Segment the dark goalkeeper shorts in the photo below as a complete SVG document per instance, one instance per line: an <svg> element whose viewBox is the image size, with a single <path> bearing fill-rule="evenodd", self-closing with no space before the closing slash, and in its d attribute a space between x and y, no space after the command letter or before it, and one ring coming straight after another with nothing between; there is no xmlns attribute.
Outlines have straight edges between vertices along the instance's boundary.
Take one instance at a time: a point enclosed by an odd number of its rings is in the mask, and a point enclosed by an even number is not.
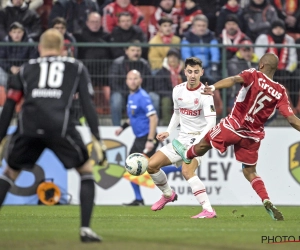
<svg viewBox="0 0 300 250"><path fill-rule="evenodd" d="M40 138L21 135L16 131L12 136L8 146L7 162L10 167L16 170L27 169L33 168L36 162L44 150L46 148L51 149L63 164L66 169L77 168L83 165L89 158L87 150L78 131L74 130L65 137L58 137Z"/></svg>

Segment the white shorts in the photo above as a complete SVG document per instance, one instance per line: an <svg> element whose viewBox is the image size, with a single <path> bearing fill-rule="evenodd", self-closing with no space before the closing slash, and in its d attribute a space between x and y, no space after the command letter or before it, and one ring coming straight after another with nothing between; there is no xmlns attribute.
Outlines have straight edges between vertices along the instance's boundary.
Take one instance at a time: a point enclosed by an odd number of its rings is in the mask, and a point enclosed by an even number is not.
<svg viewBox="0 0 300 250"><path fill-rule="evenodd" d="M168 143L168 144L159 149L162 153L166 155L166 156L174 166L179 167L182 165L182 158L177 154L173 148L172 143ZM194 137L184 137L179 136L178 139L186 148L188 148L192 145L194 141L193 140ZM195 158L198 162L198 166L200 166L202 157L198 156L200 157L195 157Z"/></svg>

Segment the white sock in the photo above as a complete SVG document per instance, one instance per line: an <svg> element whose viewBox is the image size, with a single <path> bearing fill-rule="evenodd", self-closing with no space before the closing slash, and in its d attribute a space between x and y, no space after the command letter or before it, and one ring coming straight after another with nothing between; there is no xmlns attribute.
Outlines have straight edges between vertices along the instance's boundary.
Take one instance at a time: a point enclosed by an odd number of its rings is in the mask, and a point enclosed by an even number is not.
<svg viewBox="0 0 300 250"><path fill-rule="evenodd" d="M164 196L167 197L171 197L172 193L172 190L167 181L167 177L164 171L160 170L158 172L154 174L150 174L150 175L153 180L153 181L158 188L162 191Z"/></svg>
<svg viewBox="0 0 300 250"><path fill-rule="evenodd" d="M202 206L202 207L210 212L214 211L213 210L211 205L207 194L206 191L204 183L202 182L198 176L194 176L187 181L189 184L191 188L193 193L197 200Z"/></svg>

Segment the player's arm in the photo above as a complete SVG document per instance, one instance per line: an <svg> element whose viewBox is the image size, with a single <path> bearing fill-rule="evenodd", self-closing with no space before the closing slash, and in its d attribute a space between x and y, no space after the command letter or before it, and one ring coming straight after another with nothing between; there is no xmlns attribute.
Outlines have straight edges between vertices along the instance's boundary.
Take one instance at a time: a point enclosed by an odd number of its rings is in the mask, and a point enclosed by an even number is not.
<svg viewBox="0 0 300 250"><path fill-rule="evenodd" d="M281 99L278 104L278 107L277 107L280 113L285 117L292 127L299 131L300 131L300 122L299 118L296 117L293 112L292 108L290 106L287 94L286 95L286 91L284 91Z"/></svg>
<svg viewBox="0 0 300 250"><path fill-rule="evenodd" d="M198 143L208 132L211 129L216 125L216 113L213 98L212 96L208 96L204 99L203 106L203 110L206 123L207 123L200 135L197 137L193 144L194 145Z"/></svg>
<svg viewBox="0 0 300 250"><path fill-rule="evenodd" d="M292 115L287 117L286 118L288 122L289 122L292 127L299 131L300 131L300 119L294 115Z"/></svg>
<svg viewBox="0 0 300 250"><path fill-rule="evenodd" d="M130 119L127 119L117 130L116 128L115 135L118 136L126 129L126 128L130 126Z"/></svg>
<svg viewBox="0 0 300 250"><path fill-rule="evenodd" d="M177 89L175 88L174 87L172 95L173 101L174 107L173 105L174 111L169 124L166 132L170 135L178 126L180 123L180 116L178 104L176 99Z"/></svg>
<svg viewBox="0 0 300 250"><path fill-rule="evenodd" d="M16 104L22 99L23 93L22 87L22 83L20 79L20 73L16 74L18 75L13 75L9 84L5 103L1 114L0 121L1 126L0 127L0 143L5 136L6 136L8 127L9 127L15 108Z"/></svg>
<svg viewBox="0 0 300 250"><path fill-rule="evenodd" d="M235 75L237 76L232 76L221 80L214 84L209 86L206 83L206 88L205 86L203 95L204 94L212 95L215 90L218 89L229 88L238 83L240 83L238 84L244 83L244 78L239 75Z"/></svg>
<svg viewBox="0 0 300 250"><path fill-rule="evenodd" d="M81 65L83 66L83 68L81 72L80 79L78 87L79 96L83 111L91 131L94 137L98 140L100 140L100 136L99 127L98 117L96 111L93 101L92 102L93 89L88 72L85 66Z"/></svg>
<svg viewBox="0 0 300 250"><path fill-rule="evenodd" d="M155 138L156 130L158 122L158 118L156 112L156 111L149 96L148 97L143 99L140 104L142 108L149 120L149 129L147 139L144 150L142 151L146 154L151 151L152 151L155 145Z"/></svg>
<svg viewBox="0 0 300 250"><path fill-rule="evenodd" d="M148 115L149 121L149 131L147 139L152 141L155 139L156 129L157 128L158 120L157 114L153 114L149 116Z"/></svg>

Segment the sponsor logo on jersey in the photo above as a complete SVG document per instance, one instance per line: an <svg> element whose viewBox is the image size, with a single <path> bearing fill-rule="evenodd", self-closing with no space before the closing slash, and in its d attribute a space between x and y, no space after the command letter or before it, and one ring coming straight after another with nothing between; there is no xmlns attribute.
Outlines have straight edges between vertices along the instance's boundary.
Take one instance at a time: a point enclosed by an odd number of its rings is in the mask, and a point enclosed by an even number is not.
<svg viewBox="0 0 300 250"><path fill-rule="evenodd" d="M177 99L182 101L184 99L181 98L179 98Z"/></svg>
<svg viewBox="0 0 300 250"><path fill-rule="evenodd" d="M51 98L60 99L63 92L61 91L63 90L55 89L43 89L45 88L39 89L36 88L32 90L32 98Z"/></svg>
<svg viewBox="0 0 300 250"><path fill-rule="evenodd" d="M266 83L266 80L262 78L258 78L258 82L259 86L263 88L265 91L266 89L268 93L274 97L279 100L282 96L282 93L280 93L275 89L273 87Z"/></svg>
<svg viewBox="0 0 300 250"><path fill-rule="evenodd" d="M201 113L201 109L197 110L192 110L184 108L181 108L179 109L180 113L187 115L194 116L199 116Z"/></svg>
<svg viewBox="0 0 300 250"><path fill-rule="evenodd" d="M289 171L290 173L298 184L300 184L300 141L293 144L289 147Z"/></svg>
<svg viewBox="0 0 300 250"><path fill-rule="evenodd" d="M216 112L215 109L214 105L210 105L210 108L211 112Z"/></svg>
<svg viewBox="0 0 300 250"><path fill-rule="evenodd" d="M194 99L194 104L195 106L199 104L199 99L197 98Z"/></svg>

